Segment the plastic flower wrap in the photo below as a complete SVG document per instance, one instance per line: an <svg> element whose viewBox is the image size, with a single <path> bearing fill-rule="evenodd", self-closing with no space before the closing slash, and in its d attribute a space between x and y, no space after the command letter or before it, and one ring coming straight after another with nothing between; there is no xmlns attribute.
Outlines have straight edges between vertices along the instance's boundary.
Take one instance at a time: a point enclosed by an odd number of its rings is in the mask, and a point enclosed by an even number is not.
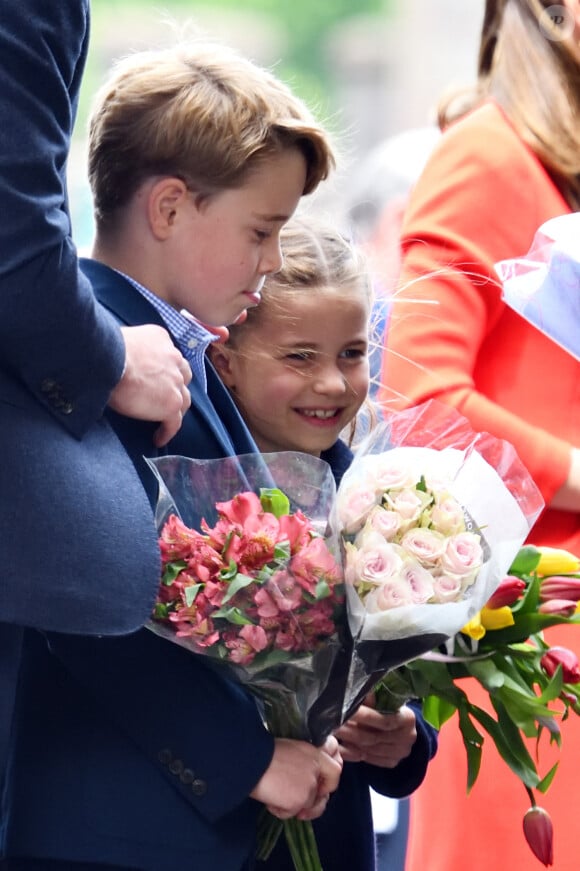
<svg viewBox="0 0 580 871"><path fill-rule="evenodd" d="M494 265L503 285L503 298L510 307L580 361L580 295L578 289L580 278L580 213L573 213L554 218L545 223L538 229L529 252L521 257L499 262Z"/></svg>
<svg viewBox="0 0 580 871"><path fill-rule="evenodd" d="M343 576L337 539L331 535L329 521L336 490L329 467L318 458L291 452L265 455L257 454L206 461L170 455L150 462L161 483L156 515L160 538L163 573L150 629L196 653L222 663L261 700L265 721L275 737L300 738L320 745L341 720L343 683L331 670L341 646L339 631L345 620ZM320 868L311 822L292 820L281 821L264 811L260 831L261 854L264 858L284 829L297 871Z"/></svg>
<svg viewBox="0 0 580 871"><path fill-rule="evenodd" d="M345 574L348 615L353 650L345 706L346 715L355 710L366 693L384 673L442 644L475 616L497 587L544 504L538 490L510 444L485 433L474 433L466 419L452 409L432 400L422 405L390 416L375 428L358 449L354 461L341 482L337 496L337 514L345 551Z"/></svg>
<svg viewBox="0 0 580 871"><path fill-rule="evenodd" d="M441 648L392 671L377 686L377 704L383 709L394 709L409 698L422 698L424 717L438 729L453 715L457 714L468 761L468 790L472 787L480 770L485 733L491 738L501 756L528 792L532 806L524 816L524 834L534 854L548 867L553 862L552 825L546 811L536 805L533 789L546 792L553 779L557 765L541 774L529 748L530 739L540 748L539 740L542 735L559 746L561 739L559 723L572 713L580 714L580 667L576 655L567 648L550 646L543 638L543 630L554 625L580 623L577 606L580 599L580 560L566 551L527 546L519 550L508 573L486 604L460 631ZM489 695L490 710L485 710L471 701L468 677L474 678Z"/></svg>

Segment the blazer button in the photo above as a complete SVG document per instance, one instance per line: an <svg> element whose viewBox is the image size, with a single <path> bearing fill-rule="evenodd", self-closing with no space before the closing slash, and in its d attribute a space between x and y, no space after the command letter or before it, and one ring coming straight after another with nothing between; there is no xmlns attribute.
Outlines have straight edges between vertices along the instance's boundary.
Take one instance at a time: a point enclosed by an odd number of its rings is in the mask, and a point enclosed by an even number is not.
<svg viewBox="0 0 580 871"><path fill-rule="evenodd" d="M207 790L207 786L206 782L200 779L194 779L191 785L192 792L197 796L202 796L206 794Z"/></svg>
<svg viewBox="0 0 580 871"><path fill-rule="evenodd" d="M184 785L188 785L192 784L195 778L195 774L190 768L185 768L179 775L179 779Z"/></svg>
<svg viewBox="0 0 580 871"><path fill-rule="evenodd" d="M159 752L158 757L159 762L163 765L168 766L171 762L173 758L172 752L168 748L164 748Z"/></svg>
<svg viewBox="0 0 580 871"><path fill-rule="evenodd" d="M169 764L169 769L172 774L177 775L181 775L184 769L184 764L182 760L178 759L173 759Z"/></svg>
<svg viewBox="0 0 580 871"><path fill-rule="evenodd" d="M40 387L40 391L44 394L52 394L54 395L58 388L57 382L53 379L46 378L41 382Z"/></svg>

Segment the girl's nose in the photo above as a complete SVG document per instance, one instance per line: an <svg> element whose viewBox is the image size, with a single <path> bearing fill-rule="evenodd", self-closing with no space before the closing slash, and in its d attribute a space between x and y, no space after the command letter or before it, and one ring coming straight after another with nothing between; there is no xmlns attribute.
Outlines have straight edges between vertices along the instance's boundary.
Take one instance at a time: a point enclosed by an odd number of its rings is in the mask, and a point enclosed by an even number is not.
<svg viewBox="0 0 580 871"><path fill-rule="evenodd" d="M321 367L314 377L314 390L320 394L342 395L347 389L347 383L343 374L337 366L333 365L327 365Z"/></svg>

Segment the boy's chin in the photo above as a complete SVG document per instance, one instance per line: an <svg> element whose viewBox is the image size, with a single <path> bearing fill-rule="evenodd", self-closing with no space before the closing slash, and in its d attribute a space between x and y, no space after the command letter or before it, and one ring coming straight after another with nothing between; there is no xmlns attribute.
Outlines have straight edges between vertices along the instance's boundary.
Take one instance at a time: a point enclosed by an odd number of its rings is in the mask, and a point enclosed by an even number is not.
<svg viewBox="0 0 580 871"><path fill-rule="evenodd" d="M244 323L248 316L248 312L245 308L232 323L232 325L238 325Z"/></svg>

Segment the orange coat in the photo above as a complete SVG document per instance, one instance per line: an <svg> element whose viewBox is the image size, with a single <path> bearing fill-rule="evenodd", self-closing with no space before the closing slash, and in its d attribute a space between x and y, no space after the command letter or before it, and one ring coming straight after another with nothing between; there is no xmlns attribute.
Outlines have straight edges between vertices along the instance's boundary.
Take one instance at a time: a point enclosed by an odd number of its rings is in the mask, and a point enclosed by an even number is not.
<svg viewBox="0 0 580 871"><path fill-rule="evenodd" d="M571 445L580 446L580 364L503 304L494 262L527 253L537 228L549 218L571 211L534 153L524 144L498 106L490 101L453 125L440 140L412 194L402 232L403 260L401 279L395 293L383 361L381 400L389 407L406 407L434 397L454 406L469 418L475 430L486 431L512 442L548 502L567 478ZM442 728L438 752L421 787L411 798L411 828L406 871L509 871L537 871L541 866L529 849L522 834L522 817L529 804L524 788L497 754L490 738L485 741L481 773L471 794L467 797L465 751L454 719ZM580 865L577 830L579 802L577 780L580 769L580 716L563 724L561 763L552 787L538 802L551 811L555 829L555 871L578 871ZM580 555L580 514L546 509L529 535L532 542L565 547ZM580 627L551 630L550 640L573 647L580 655ZM540 769L545 774L555 754L542 749ZM474 702L481 703L485 696L472 688Z"/></svg>

